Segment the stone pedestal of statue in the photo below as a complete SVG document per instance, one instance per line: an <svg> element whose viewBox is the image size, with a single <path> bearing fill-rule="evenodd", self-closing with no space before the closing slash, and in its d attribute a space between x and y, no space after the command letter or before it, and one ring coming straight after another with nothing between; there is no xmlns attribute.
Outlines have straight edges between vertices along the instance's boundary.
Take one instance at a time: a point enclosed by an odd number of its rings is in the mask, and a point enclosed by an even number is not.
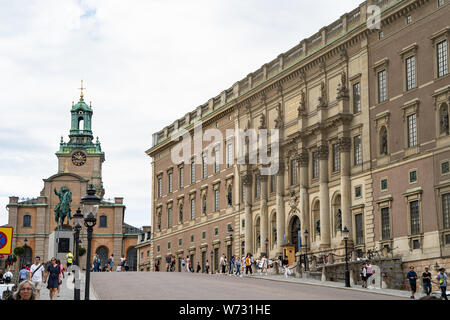
<svg viewBox="0 0 450 320"><path fill-rule="evenodd" d="M47 260L50 261L52 257L60 260L62 264L66 265L66 256L69 251L73 253L74 239L73 235L73 231L69 230L63 230L59 231L55 230L49 236L48 255Z"/></svg>

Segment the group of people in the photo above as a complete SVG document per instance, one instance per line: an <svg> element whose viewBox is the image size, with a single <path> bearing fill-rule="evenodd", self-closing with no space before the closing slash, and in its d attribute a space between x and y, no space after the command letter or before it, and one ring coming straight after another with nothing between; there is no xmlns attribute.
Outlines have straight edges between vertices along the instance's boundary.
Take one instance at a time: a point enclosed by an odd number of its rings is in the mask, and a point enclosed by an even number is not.
<svg viewBox="0 0 450 320"><path fill-rule="evenodd" d="M17 288L9 299L14 300L39 300L41 291L45 286L49 291L50 300L56 300L56 298L60 292L60 286L65 276L64 272L66 270L60 260L53 257L49 262L41 262L40 257L36 255L35 262L31 266L23 265L19 272L19 283ZM3 277L7 276L6 283L11 282L12 280L12 273L8 270Z"/></svg>
<svg viewBox="0 0 450 320"><path fill-rule="evenodd" d="M428 297L432 291L432 283L434 283L438 286L441 291L441 299L448 300L446 293L447 289L447 275L444 268L440 268L438 273L435 277L435 281L434 281L431 273L428 267L425 267L425 271L422 274L422 281L425 292ZM409 282L411 294L411 299L415 299L415 295L417 288L417 284L418 276L414 269L412 265L409 271L406 276Z"/></svg>
<svg viewBox="0 0 450 320"><path fill-rule="evenodd" d="M370 262L371 261L367 261L363 263L360 274L361 275L362 287L364 288L368 288L368 284L369 284L369 288L371 288L372 281L372 277L375 272Z"/></svg>
<svg viewBox="0 0 450 320"><path fill-rule="evenodd" d="M102 263L100 258L96 252L93 257L93 262L91 271L96 272L110 272L114 271L114 254L113 254L108 258L107 263L102 266ZM115 271L118 272L125 271L129 271L129 266L125 257L125 256L120 257L120 262L121 263L117 264Z"/></svg>

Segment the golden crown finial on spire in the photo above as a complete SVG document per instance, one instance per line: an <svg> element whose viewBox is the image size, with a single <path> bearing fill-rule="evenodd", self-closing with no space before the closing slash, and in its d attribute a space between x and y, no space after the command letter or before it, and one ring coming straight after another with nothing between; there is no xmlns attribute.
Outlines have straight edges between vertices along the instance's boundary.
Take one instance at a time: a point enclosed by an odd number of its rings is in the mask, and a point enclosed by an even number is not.
<svg viewBox="0 0 450 320"><path fill-rule="evenodd" d="M80 96L81 100L82 100L84 96L83 93L83 89L87 89L83 87L83 80L81 80L81 88L78 89L81 89L81 93Z"/></svg>

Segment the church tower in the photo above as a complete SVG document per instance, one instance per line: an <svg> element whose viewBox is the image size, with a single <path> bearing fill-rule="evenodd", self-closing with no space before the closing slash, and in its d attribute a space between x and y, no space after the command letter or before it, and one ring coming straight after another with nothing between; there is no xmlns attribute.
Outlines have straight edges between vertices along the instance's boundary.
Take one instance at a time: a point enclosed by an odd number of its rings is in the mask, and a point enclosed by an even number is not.
<svg viewBox="0 0 450 320"><path fill-rule="evenodd" d="M103 187L102 178L102 164L105 160L104 152L102 152L98 136L95 143L92 130L92 119L93 111L91 105L87 105L84 100L83 87L83 82L81 82L81 92L79 101L75 104L72 103L71 114L71 125L68 143L64 141L61 136L60 148L56 155L58 158L58 173L73 173L83 177L89 180L89 184L93 184L99 196L102 198L105 192Z"/></svg>

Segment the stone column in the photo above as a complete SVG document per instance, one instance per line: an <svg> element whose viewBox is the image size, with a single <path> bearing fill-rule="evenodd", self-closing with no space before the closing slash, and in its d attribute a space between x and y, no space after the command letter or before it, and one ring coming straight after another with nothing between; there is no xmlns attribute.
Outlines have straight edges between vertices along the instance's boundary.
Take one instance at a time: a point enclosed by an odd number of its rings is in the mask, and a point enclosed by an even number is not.
<svg viewBox="0 0 450 320"><path fill-rule="evenodd" d="M265 176L261 175L260 177L261 187L261 203L260 207L261 215L260 225L261 235L261 248L263 249L260 251L268 255L270 251L266 252L266 248L265 241L267 237L267 240L269 235L268 230L268 209L267 205L268 193L268 176L264 175Z"/></svg>
<svg viewBox="0 0 450 320"><path fill-rule="evenodd" d="M350 233L349 234L350 240L352 237L352 232L351 209L350 211L351 203L351 194L350 171L350 159L351 139L348 137L343 137L339 139L340 166L341 174L341 200L342 222L342 229L346 226Z"/></svg>
<svg viewBox="0 0 450 320"><path fill-rule="evenodd" d="M279 170L276 177L276 181L277 185L276 190L276 202L277 212L276 219L277 237L276 256L281 255L282 251L281 246L283 242L285 234L285 209L284 202L283 198L285 185L284 184L284 171L285 169L283 161L279 161Z"/></svg>
<svg viewBox="0 0 450 320"><path fill-rule="evenodd" d="M252 209L251 211L252 203L252 174L247 174L243 176L243 181L246 195L245 200L245 256L248 252L253 254L253 232Z"/></svg>
<svg viewBox="0 0 450 320"><path fill-rule="evenodd" d="M311 233L309 222L309 195L307 190L308 182L308 172L309 158L307 150L303 150L299 155L298 160L300 171L299 178L300 176L300 201L301 223L301 233L304 237L304 231L308 229L308 233ZM310 243L309 238L308 240L308 246ZM302 243L305 241L302 239Z"/></svg>
<svg viewBox="0 0 450 320"><path fill-rule="evenodd" d="M319 169L319 175L320 205L320 236L321 240L320 245L321 248L325 248L329 247L331 242L330 231L330 212L328 181L328 160L329 150L328 146L326 142L318 147Z"/></svg>

